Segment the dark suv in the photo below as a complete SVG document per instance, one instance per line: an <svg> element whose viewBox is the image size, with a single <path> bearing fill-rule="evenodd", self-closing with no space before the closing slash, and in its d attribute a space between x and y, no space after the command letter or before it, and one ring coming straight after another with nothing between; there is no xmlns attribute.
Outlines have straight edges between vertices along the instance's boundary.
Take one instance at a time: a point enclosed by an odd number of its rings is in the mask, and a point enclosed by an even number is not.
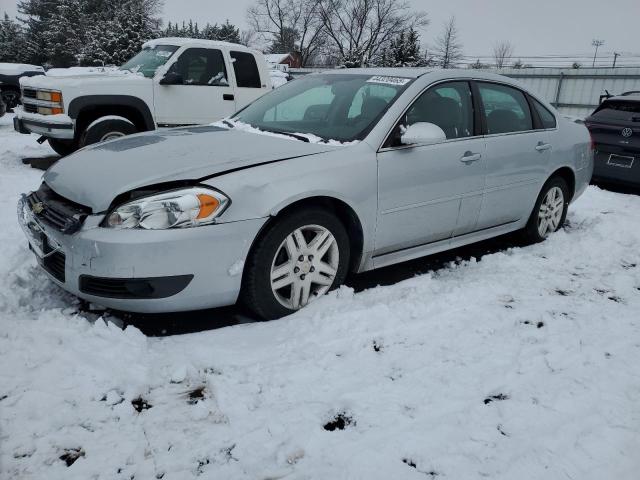
<svg viewBox="0 0 640 480"><path fill-rule="evenodd" d="M605 99L589 118L585 120L586 125L591 133L595 146L595 154L593 179L598 180L640 186L640 92L629 92Z"/></svg>

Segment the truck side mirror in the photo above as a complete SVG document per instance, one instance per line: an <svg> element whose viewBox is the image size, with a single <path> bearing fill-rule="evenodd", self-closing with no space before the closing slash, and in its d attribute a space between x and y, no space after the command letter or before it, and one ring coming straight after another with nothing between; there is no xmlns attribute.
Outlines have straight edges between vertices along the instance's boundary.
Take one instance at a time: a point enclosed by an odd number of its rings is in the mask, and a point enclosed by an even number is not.
<svg viewBox="0 0 640 480"><path fill-rule="evenodd" d="M174 72L167 72L159 82L162 85L180 85L184 84L184 80L181 74Z"/></svg>

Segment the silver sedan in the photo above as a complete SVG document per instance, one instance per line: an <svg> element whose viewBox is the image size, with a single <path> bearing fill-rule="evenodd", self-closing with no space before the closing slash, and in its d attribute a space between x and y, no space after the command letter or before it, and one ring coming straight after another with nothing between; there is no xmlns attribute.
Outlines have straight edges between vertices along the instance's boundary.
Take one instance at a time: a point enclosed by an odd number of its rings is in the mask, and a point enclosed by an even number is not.
<svg viewBox="0 0 640 480"><path fill-rule="evenodd" d="M296 311L343 282L348 272L362 272L519 230L532 242L541 241L562 226L569 206L587 187L593 170L593 154L588 129L559 115L554 108L507 77L473 71L432 71L416 69L355 69L308 75L271 92L219 124L150 132L91 146L59 161L46 172L41 188L22 197L17 216L39 261L53 281L79 297L114 309L138 312L180 311L228 305L241 300L261 318L276 318Z"/></svg>

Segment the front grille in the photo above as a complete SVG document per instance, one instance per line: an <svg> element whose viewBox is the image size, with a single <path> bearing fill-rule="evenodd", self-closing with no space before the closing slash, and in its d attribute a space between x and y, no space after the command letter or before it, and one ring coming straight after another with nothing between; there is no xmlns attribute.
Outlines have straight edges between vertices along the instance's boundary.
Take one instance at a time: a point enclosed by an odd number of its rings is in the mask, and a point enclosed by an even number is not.
<svg viewBox="0 0 640 480"><path fill-rule="evenodd" d="M27 103L23 103L23 108L25 112L32 113L38 113L38 107L35 105Z"/></svg>
<svg viewBox="0 0 640 480"><path fill-rule="evenodd" d="M37 191L31 193L27 198L30 207L38 219L57 230L63 233L70 234L74 233L80 229L87 215L91 213L91 209L71 201L61 196L56 193L43 182L41 186Z"/></svg>
<svg viewBox="0 0 640 480"><path fill-rule="evenodd" d="M53 249L49 245L45 240L43 247L43 251L46 256L42 260L44 269L55 278L59 281L63 283L65 282L65 268L66 258L63 252L57 251L51 253Z"/></svg>
<svg viewBox="0 0 640 480"><path fill-rule="evenodd" d="M36 99L37 97L37 93L35 89L30 89L27 88L23 89L23 97L26 98L31 98Z"/></svg>

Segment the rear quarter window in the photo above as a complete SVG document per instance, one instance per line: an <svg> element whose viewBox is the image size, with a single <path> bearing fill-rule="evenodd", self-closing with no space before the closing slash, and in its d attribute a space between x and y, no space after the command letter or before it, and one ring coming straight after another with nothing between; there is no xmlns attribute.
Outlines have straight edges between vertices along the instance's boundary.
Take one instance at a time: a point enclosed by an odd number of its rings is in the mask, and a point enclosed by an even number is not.
<svg viewBox="0 0 640 480"><path fill-rule="evenodd" d="M236 78L237 86L241 88L261 88L262 85L259 72L255 58L253 54L245 52L231 51L230 53Z"/></svg>
<svg viewBox="0 0 640 480"><path fill-rule="evenodd" d="M547 129L556 128L556 121L555 117L547 108L534 98L530 97L534 107L539 117L542 124L542 128Z"/></svg>

